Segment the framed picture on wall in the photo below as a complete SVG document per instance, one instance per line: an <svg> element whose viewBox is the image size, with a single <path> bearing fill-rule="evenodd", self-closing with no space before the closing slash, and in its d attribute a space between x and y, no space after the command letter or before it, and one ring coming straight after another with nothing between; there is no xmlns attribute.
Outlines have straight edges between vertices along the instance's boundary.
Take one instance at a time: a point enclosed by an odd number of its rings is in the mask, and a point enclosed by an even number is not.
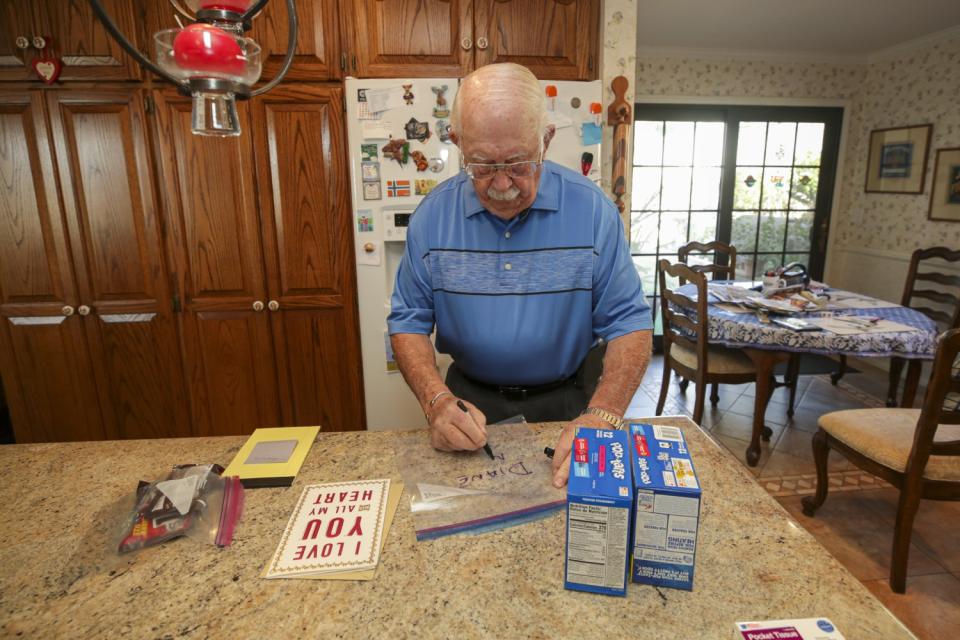
<svg viewBox="0 0 960 640"><path fill-rule="evenodd" d="M932 124L905 127L873 130L870 134L870 139L865 186L865 191L873 193L894 193L923 194Z"/></svg>
<svg viewBox="0 0 960 640"><path fill-rule="evenodd" d="M928 216L929 220L936 220L960 222L960 148L937 149L934 168L930 205Z"/></svg>

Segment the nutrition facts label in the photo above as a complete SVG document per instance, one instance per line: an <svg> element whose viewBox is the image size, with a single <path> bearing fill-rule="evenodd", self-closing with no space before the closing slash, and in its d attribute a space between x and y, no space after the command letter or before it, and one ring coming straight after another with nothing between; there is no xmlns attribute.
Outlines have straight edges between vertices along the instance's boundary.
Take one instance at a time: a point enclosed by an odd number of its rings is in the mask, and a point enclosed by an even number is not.
<svg viewBox="0 0 960 640"><path fill-rule="evenodd" d="M629 509L574 503L568 504L567 558L567 580L587 585L619 589L624 588L629 516Z"/></svg>

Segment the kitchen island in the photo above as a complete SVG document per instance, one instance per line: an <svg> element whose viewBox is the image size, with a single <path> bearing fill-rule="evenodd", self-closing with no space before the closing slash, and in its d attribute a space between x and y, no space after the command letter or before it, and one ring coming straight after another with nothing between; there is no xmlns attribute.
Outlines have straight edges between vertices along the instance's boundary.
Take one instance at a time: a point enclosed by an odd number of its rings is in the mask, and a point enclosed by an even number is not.
<svg viewBox="0 0 960 640"><path fill-rule="evenodd" d="M682 427L704 491L693 592L630 584L626 599L564 590L565 515L564 510L525 525L480 535L458 535L418 543L406 493L401 501L383 549L375 580L364 582L325 580L266 580L261 577L304 484L379 478L401 479L392 450L398 432L320 433L292 487L247 490L244 514L232 546L224 549L181 539L120 559L108 553L108 538L139 480L161 480L172 465L191 462L229 463L246 438L228 437L0 446L0 629L6 637L371 638L651 638L728 639L737 620L829 617L848 639L913 637L883 605L782 509L729 453L685 417L665 417L642 420ZM561 424L535 425L543 444L553 446Z"/></svg>

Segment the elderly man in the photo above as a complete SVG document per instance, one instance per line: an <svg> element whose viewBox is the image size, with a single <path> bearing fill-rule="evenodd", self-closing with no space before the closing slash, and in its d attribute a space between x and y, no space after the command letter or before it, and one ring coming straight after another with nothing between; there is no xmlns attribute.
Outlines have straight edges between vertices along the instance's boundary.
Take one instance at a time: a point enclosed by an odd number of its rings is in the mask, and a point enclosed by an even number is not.
<svg viewBox="0 0 960 640"><path fill-rule="evenodd" d="M567 481L569 453L576 424L602 428L618 427L647 366L651 347L652 321L615 207L596 186L578 173L543 160L555 130L547 121L543 93L533 73L521 66L508 63L484 66L467 76L460 86L451 117L451 138L461 150L465 172L440 184L421 202L408 228L406 252L399 267L388 325L395 356L404 378L420 402L429 423L432 445L439 450L475 450L486 444L486 424L520 413L529 421L567 421L553 456L554 484L561 488ZM589 349L600 338L607 342L601 381L588 399L582 368ZM454 358L445 382L440 378L429 336L436 325L436 348Z"/></svg>

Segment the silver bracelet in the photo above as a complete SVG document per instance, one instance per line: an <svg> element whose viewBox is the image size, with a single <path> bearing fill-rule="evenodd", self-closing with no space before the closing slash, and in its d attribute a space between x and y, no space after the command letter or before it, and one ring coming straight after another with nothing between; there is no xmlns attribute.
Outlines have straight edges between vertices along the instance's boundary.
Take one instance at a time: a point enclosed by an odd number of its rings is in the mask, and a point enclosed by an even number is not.
<svg viewBox="0 0 960 640"><path fill-rule="evenodd" d="M447 390L443 391L437 393L428 403L429 408L433 408L438 400L445 395L453 395L452 391Z"/></svg>

